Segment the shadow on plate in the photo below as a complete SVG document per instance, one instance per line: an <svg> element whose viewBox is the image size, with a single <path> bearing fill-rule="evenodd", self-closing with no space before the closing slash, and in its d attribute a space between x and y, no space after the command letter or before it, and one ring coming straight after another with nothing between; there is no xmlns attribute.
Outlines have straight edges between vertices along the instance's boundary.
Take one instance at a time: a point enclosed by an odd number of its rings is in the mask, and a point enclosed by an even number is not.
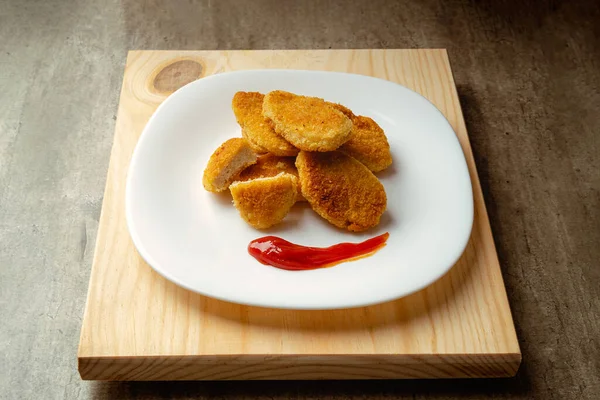
<svg viewBox="0 0 600 400"><path fill-rule="evenodd" d="M385 179L396 175L400 172L400 168L398 164L399 162L398 157L393 154L392 153L393 158L393 162L391 166L382 171L374 173L375 176L380 179Z"/></svg>

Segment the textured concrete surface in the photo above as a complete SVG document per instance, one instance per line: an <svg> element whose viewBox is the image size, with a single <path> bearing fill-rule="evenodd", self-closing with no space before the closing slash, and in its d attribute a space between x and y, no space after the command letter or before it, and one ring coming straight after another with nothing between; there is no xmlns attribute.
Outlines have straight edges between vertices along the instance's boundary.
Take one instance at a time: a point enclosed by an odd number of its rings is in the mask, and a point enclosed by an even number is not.
<svg viewBox="0 0 600 400"><path fill-rule="evenodd" d="M378 1L168 1L164 0L52 1L0 0L0 399L233 398L397 398L474 399L478 398L553 399L600 399L600 22L600 4L596 1ZM81 382L76 370L76 352L124 65L127 49L372 48L444 47L448 49L472 141L525 362L516 378L510 380L413 382L96 383Z"/></svg>

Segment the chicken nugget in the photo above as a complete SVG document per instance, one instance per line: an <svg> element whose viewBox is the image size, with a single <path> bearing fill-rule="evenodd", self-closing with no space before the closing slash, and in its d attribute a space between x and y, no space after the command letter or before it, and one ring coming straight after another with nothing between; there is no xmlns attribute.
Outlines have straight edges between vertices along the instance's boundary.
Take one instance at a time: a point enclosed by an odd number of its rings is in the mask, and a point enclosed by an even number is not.
<svg viewBox="0 0 600 400"><path fill-rule="evenodd" d="M365 166L355 159L341 152L322 153L301 151L296 160L296 165L298 169L302 193L308 201L315 212L334 225L338 227L357 232L366 230L379 224L380 218L387 206L387 200L384 187L374 174Z"/></svg>
<svg viewBox="0 0 600 400"><path fill-rule="evenodd" d="M257 156L252 150L244 138L232 138L223 143L211 156L204 171L203 178L203 185L206 190L212 192L221 192L226 190L240 172L257 161Z"/></svg>
<svg viewBox="0 0 600 400"><path fill-rule="evenodd" d="M262 177L270 177L275 176L283 172L291 174L298 178L298 171L295 165L295 157L282 157L271 154L260 155L256 163L243 170L236 179L238 181L246 181ZM301 194L300 184L298 180L297 201L307 201Z"/></svg>
<svg viewBox="0 0 600 400"><path fill-rule="evenodd" d="M338 150L357 159L374 172L378 172L384 170L392 164L392 158L388 141L383 130L375 121L368 117L355 115L350 109L340 104L329 103L353 121L352 135L349 140L341 146Z"/></svg>
<svg viewBox="0 0 600 400"><path fill-rule="evenodd" d="M352 132L352 122L346 115L320 98L296 95L285 91L272 91L265 96L263 103L263 115L273 121L275 131L300 150L324 152L335 150L349 139Z"/></svg>
<svg viewBox="0 0 600 400"><path fill-rule="evenodd" d="M268 153L268 150L263 147L252 141L251 135L248 135L246 130L242 128L242 137L246 140L253 151L257 154L264 154Z"/></svg>
<svg viewBox="0 0 600 400"><path fill-rule="evenodd" d="M293 174L281 173L272 177L264 177L250 180L245 182L237 181L230 185L230 189L233 199L234 206L238 209L242 218L252 226L258 229L266 229L282 221L296 201L297 187L297 179Z"/></svg>
<svg viewBox="0 0 600 400"><path fill-rule="evenodd" d="M280 156L294 156L298 154L298 149L288 142L285 139L275 132L271 121L265 119L262 114L262 107L264 95L257 92L237 92L234 96L232 102L232 108L237 121L242 128L242 136L248 140L254 151L260 153L264 153L268 152Z"/></svg>
<svg viewBox="0 0 600 400"><path fill-rule="evenodd" d="M373 172L379 172L389 167L392 163L392 158L388 141L383 130L373 119L362 116L356 116L352 119L353 125L353 132L351 138L338 149L340 151L348 155L353 157L362 163Z"/></svg>
<svg viewBox="0 0 600 400"><path fill-rule="evenodd" d="M354 113L348 108L340 104L336 103L332 103L328 102L329 105L340 111L345 115L352 120L352 119L356 117Z"/></svg>

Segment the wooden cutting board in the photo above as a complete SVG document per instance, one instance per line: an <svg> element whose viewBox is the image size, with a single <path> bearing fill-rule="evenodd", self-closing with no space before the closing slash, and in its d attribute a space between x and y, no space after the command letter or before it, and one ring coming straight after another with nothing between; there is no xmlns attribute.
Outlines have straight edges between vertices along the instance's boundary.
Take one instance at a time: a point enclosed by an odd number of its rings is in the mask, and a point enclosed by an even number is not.
<svg viewBox="0 0 600 400"><path fill-rule="evenodd" d="M128 54L93 264L78 353L79 371L83 379L103 380L336 379L486 377L513 376L519 367L521 356L472 153L446 51L440 50L300 50L294 51L133 51ZM292 311L243 306L207 298L176 286L155 273L140 257L133 245L126 227L124 201L127 169L137 140L149 118L163 100L176 89L196 79L225 71L261 68L285 68L339 71L370 75L400 83L425 96L443 112L453 127L462 145L471 174L475 204L475 218L471 239L462 257L449 273L428 288L400 300L358 309L329 311Z"/></svg>

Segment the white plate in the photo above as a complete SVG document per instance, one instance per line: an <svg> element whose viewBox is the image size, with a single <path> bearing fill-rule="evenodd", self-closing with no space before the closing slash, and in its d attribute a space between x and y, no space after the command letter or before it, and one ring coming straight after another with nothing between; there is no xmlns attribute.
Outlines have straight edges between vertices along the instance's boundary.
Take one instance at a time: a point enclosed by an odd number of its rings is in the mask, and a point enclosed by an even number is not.
<svg viewBox="0 0 600 400"><path fill-rule="evenodd" d="M237 303L278 308L309 309L329 309L362 306L399 298L423 288L438 279L450 269L464 250L470 235L473 218L473 204L471 184L463 153L453 130L442 114L422 96L400 85L367 76L330 72L283 70L253 70L219 74L198 80L181 88L160 105L144 129L133 155L127 180L126 211L127 223L134 243L143 258L160 274L183 287L208 296ZM363 234L354 234L337 229L319 217L307 206L296 205L283 223L266 232L253 229L242 220L231 203L231 195L216 195L205 191L202 186L203 171L212 152L226 139L242 135L231 109L232 96L238 91L259 91L264 93L280 89L344 104L358 114L372 117L385 131L389 140L394 162L392 167L378 175L386 188L388 207L379 226ZM322 247L342 242L357 242L387 232L391 233L387 245L373 256L325 269L295 272L282 270L260 264L247 253L247 244L257 237L272 234L299 244Z"/></svg>

